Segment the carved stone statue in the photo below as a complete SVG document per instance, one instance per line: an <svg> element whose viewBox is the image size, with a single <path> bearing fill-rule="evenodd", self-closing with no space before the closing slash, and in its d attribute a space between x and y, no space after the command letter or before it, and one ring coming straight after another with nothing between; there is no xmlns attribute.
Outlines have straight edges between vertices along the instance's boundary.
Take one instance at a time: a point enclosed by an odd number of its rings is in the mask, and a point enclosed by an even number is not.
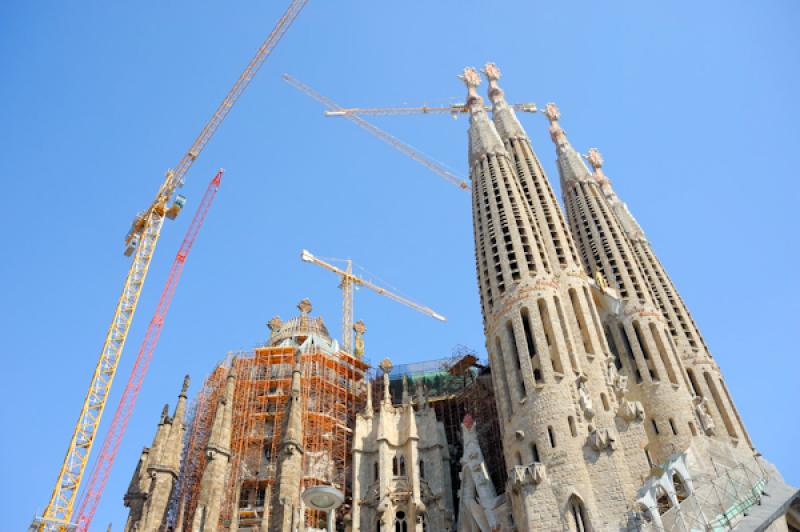
<svg viewBox="0 0 800 532"><path fill-rule="evenodd" d="M579 378L578 383L579 403L584 415L585 419L589 420L593 418L595 413L593 407L593 403L585 385L585 378Z"/></svg>
<svg viewBox="0 0 800 532"><path fill-rule="evenodd" d="M708 398L695 397L696 406L695 407L695 411L703 431L708 435L713 435L715 428L715 422L709 412L707 404Z"/></svg>

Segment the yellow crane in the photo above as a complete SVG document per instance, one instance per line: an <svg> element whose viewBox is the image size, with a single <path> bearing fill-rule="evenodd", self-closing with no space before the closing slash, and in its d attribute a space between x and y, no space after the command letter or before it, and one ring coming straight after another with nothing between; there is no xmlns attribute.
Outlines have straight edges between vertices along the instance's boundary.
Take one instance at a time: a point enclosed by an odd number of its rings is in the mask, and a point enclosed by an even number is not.
<svg viewBox="0 0 800 532"><path fill-rule="evenodd" d="M76 498L123 349L139 298L165 218L175 219L185 202L185 198L175 192L184 184L185 174L210 140L263 63L277 45L308 0L293 0L266 39L176 167L167 172L155 198L148 208L136 216L125 238L125 255L133 258L107 334L64 459L48 504L44 512L33 520L30 530L45 531L65 531L73 529L72 517Z"/></svg>
<svg viewBox="0 0 800 532"><path fill-rule="evenodd" d="M285 73L282 78L295 88L321 103L332 113L341 113L337 116L343 116L357 125L428 168L463 190L468 190L469 186L464 178L447 169L442 165L421 152L363 119L355 113L349 112L330 99L322 95L309 86Z"/></svg>
<svg viewBox="0 0 800 532"><path fill-rule="evenodd" d="M301 253L301 260L310 263L320 266L338 275L341 280L340 287L342 291L343 302L342 313L342 336L343 348L345 352L352 353L353 313L353 286L363 286L377 293L429 316L441 321L446 321L445 317L428 307L416 303L406 298L393 293L352 273L352 260L347 260L345 270L314 256L310 251L304 249Z"/></svg>
<svg viewBox="0 0 800 532"><path fill-rule="evenodd" d="M325 111L325 116L332 117L344 117L352 115L371 115L375 116L386 115L405 115L428 114L444 114L448 113L455 119L461 114L470 112L465 103L457 103L446 106L423 106L401 107L373 108L345 108ZM515 111L522 112L533 113L537 112L537 107L535 103L509 104ZM491 111L491 108L485 107L486 111Z"/></svg>

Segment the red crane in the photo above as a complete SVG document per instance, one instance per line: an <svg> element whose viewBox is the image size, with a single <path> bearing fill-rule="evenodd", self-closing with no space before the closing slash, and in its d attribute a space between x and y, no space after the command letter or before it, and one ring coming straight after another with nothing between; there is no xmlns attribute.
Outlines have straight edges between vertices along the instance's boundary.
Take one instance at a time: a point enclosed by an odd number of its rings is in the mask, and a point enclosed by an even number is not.
<svg viewBox="0 0 800 532"><path fill-rule="evenodd" d="M157 307L147 329L131 372L108 431L104 438L100 453L91 473L90 481L83 495L78 512L78 530L82 532L87 531L102 495L130 417L138 397L141 386L162 330L165 318L185 264L186 259L219 188L223 172L221 168L208 186L189 226L173 263Z"/></svg>

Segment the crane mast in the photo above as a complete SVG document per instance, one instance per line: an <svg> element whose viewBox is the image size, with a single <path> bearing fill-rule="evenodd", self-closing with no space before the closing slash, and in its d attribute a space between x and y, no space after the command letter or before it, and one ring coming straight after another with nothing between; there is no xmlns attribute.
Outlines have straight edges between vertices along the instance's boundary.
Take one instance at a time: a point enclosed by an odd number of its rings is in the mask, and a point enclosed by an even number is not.
<svg viewBox="0 0 800 532"><path fill-rule="evenodd" d="M184 184L186 173L215 133L259 69L309 0L292 0L271 32L176 167L168 171L151 205L136 216L125 238L125 254L134 257L105 340L66 453L48 504L41 516L34 519L30 529L44 531L64 531L75 528L72 520L75 499L82 480L117 367L165 217L175 218L186 200L174 192Z"/></svg>
<svg viewBox="0 0 800 532"><path fill-rule="evenodd" d="M430 308L393 293L352 273L352 261L348 260L346 269L339 268L315 256L307 250L302 250L301 255L302 261L318 265L340 276L341 280L340 286L343 298L342 338L343 348L345 352L352 352L353 303L353 286L363 286L377 293L440 321L446 321L445 317Z"/></svg>
<svg viewBox="0 0 800 532"><path fill-rule="evenodd" d="M83 532L87 531L101 498L118 450L137 400L139 392L161 333L166 315L172 300L175 289L180 279L186 260L219 188L223 172L222 168L210 182L184 237L173 263L156 309L149 324L118 406L102 444L100 454L92 469L89 482L81 499L78 512L78 531Z"/></svg>
<svg viewBox="0 0 800 532"><path fill-rule="evenodd" d="M353 113L344 112L336 116L343 116L360 127L416 161L422 164L448 181L463 190L469 190L469 186L463 178L447 169L421 152ZM342 112L343 108L328 98L320 94L309 86L285 73L282 78L295 88L324 105L331 113Z"/></svg>
<svg viewBox="0 0 800 532"><path fill-rule="evenodd" d="M447 106L424 106L402 107L372 108L343 108L336 110L325 111L325 116L332 117L345 117L351 115L371 115L375 116L388 115L408 115L431 114L450 114L453 118L457 118L460 114L469 113L468 107L462 103L458 103ZM509 104L515 111L533 113L537 112L537 105L532 103ZM491 107L483 107L487 111L491 111Z"/></svg>

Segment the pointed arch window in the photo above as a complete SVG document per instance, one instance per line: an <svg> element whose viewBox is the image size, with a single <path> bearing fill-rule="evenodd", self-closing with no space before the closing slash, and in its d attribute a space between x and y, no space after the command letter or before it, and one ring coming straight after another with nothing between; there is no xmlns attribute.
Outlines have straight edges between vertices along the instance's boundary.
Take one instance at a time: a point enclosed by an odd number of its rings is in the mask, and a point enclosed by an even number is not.
<svg viewBox="0 0 800 532"><path fill-rule="evenodd" d="M406 476L406 468L405 459L403 455L400 455L399 460L399 475L402 476Z"/></svg>
<svg viewBox="0 0 800 532"><path fill-rule="evenodd" d="M406 519L406 515L404 511L397 511L395 515L395 532L408 532L408 524Z"/></svg>
<svg viewBox="0 0 800 532"><path fill-rule="evenodd" d="M591 529L589 523L588 516L584 504L577 496L573 495L569 501L568 511L570 524L570 530L577 532L589 532Z"/></svg>
<svg viewBox="0 0 800 532"><path fill-rule="evenodd" d="M392 463L393 475L398 477L399 473L399 464L398 457L396 454L393 458Z"/></svg>

